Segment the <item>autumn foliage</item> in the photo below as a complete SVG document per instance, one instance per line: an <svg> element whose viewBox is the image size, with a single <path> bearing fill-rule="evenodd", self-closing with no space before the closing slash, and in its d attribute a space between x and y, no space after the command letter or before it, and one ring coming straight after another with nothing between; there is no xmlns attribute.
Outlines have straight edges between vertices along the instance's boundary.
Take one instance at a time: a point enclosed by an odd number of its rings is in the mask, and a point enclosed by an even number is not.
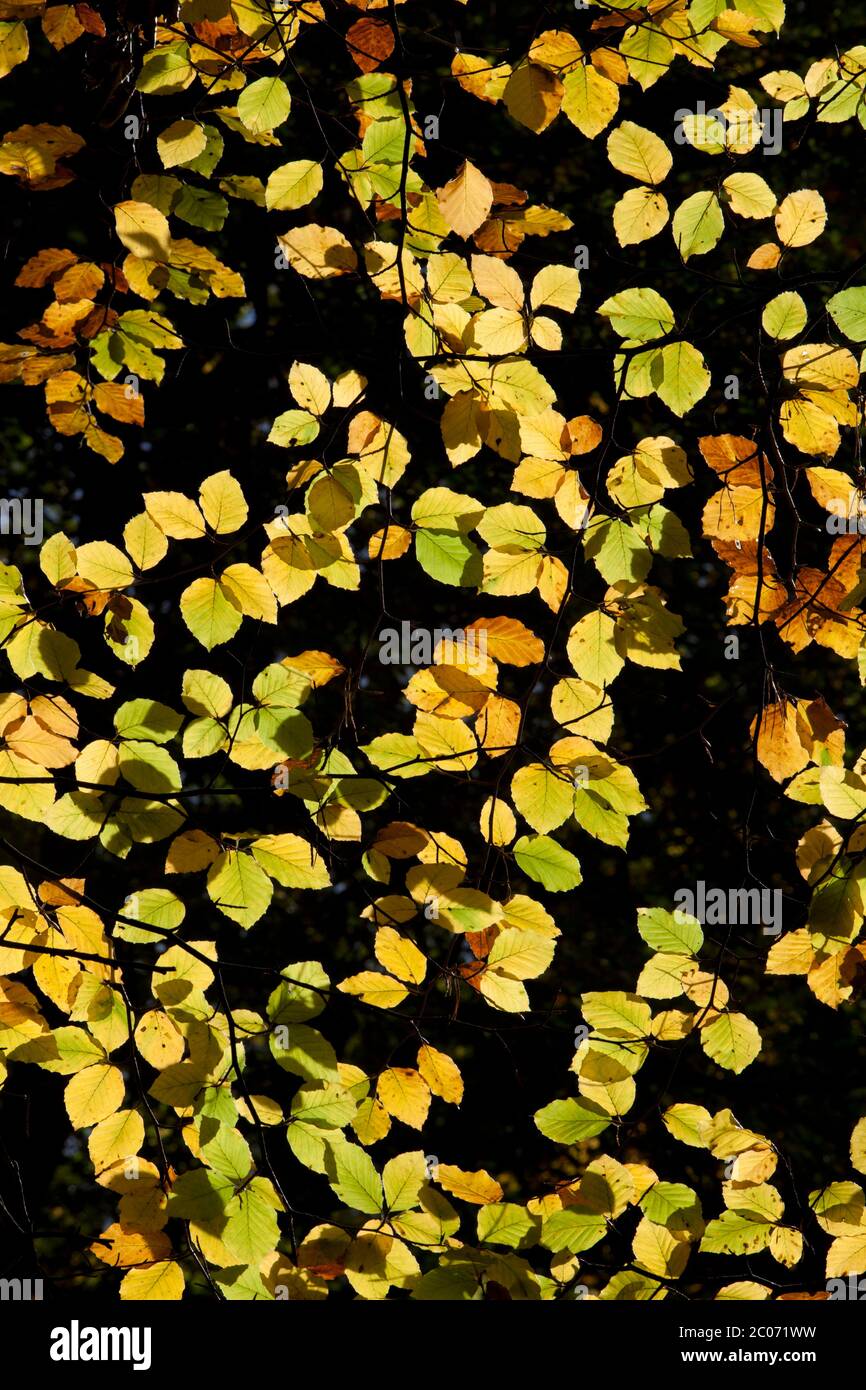
<svg viewBox="0 0 866 1390"><path fill-rule="evenodd" d="M392 0L185 0L168 5L0 3L1 176L13 207L0 375L25 433L3 505L46 496L45 534L0 565L0 1075L11 1110L26 1095L73 1167L74 1220L50 1172L35 1195L41 1215L5 1273L47 1271L61 1290L139 1299L606 1299L824 1297L825 1280L866 1270L866 1093L852 1084L835 1108L845 1142L788 1153L791 1034L817 1029L839 1076L856 1053L848 1029L862 1015L866 776L855 711L866 669L860 369L866 334L866 282L850 230L856 189L802 182L842 138L860 149L866 117L866 47L799 38L781 0L589 0L544 30L531 7ZM679 910L673 890L694 888L701 862L729 875L721 889L780 893L783 923ZM569 189L583 167L595 170L587 213Z"/></svg>

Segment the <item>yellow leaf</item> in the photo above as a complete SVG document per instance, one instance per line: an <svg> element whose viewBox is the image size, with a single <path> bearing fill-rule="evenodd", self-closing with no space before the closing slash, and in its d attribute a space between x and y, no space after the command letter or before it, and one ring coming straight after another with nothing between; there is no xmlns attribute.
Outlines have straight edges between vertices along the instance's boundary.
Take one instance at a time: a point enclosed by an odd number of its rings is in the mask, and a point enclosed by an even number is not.
<svg viewBox="0 0 866 1390"><path fill-rule="evenodd" d="M485 969L476 980L480 993L492 1007L510 1013L523 1013L529 1008L529 999L523 983L494 970ZM474 967L467 967L470 971Z"/></svg>
<svg viewBox="0 0 866 1390"><path fill-rule="evenodd" d="M780 248L774 243L765 243L758 247L750 256L747 262L748 268L759 270L770 270L775 268L779 261L781 254Z"/></svg>
<svg viewBox="0 0 866 1390"><path fill-rule="evenodd" d="M208 650L229 640L237 631L243 621L243 614L229 599L227 591L212 578L203 577L196 580L185 589L180 600L181 614L188 628Z"/></svg>
<svg viewBox="0 0 866 1390"><path fill-rule="evenodd" d="M333 657L322 651L311 650L300 653L296 656L284 658L281 664L299 672L307 677L313 689L321 688L333 679L344 673L344 667Z"/></svg>
<svg viewBox="0 0 866 1390"><path fill-rule="evenodd" d="M783 247L794 248L808 245L819 237L826 226L827 212L823 198L816 190L802 189L789 194L781 203L775 216L776 232Z"/></svg>
<svg viewBox="0 0 866 1390"><path fill-rule="evenodd" d="M630 121L625 121L608 137L607 146L610 162L616 169L645 184L654 185L661 183L670 171L673 161L669 150L662 140L650 131Z"/></svg>
<svg viewBox="0 0 866 1390"><path fill-rule="evenodd" d="M568 656L577 675L581 678L600 688L609 684L622 670L624 662L615 642L615 623L609 615L599 611L588 614L571 629L567 645Z"/></svg>
<svg viewBox="0 0 866 1390"><path fill-rule="evenodd" d="M386 974L373 971L365 971L341 981L337 986L338 990L344 993L358 997L365 1003L381 1008L393 1008L403 1002L409 993L404 985Z"/></svg>
<svg viewBox="0 0 866 1390"><path fill-rule="evenodd" d="M193 539L205 535L205 521L197 504L181 492L151 492L142 494L146 512L156 523L165 535L173 539Z"/></svg>
<svg viewBox="0 0 866 1390"><path fill-rule="evenodd" d="M374 948L377 959L381 965L399 979L416 984L422 983L426 975L427 961L415 945L391 927L382 927L377 931Z"/></svg>
<svg viewBox="0 0 866 1390"><path fill-rule="evenodd" d="M75 760L77 751L69 741L56 735L46 728L35 718L28 716L6 729L4 736L7 748L14 754L46 769L66 766Z"/></svg>
<svg viewBox="0 0 866 1390"><path fill-rule="evenodd" d="M661 193L651 187L638 187L627 192L616 205L613 212L614 231L621 246L638 244L656 235L667 224L669 213L667 201Z"/></svg>
<svg viewBox="0 0 866 1390"><path fill-rule="evenodd" d="M310 203L322 189L323 183L322 171L319 164L309 159L303 159L290 162L272 171L268 178L265 190L265 205L270 210L294 210Z"/></svg>
<svg viewBox="0 0 866 1390"><path fill-rule="evenodd" d="M505 597L531 593L537 585L542 562L538 554L515 549L507 550L490 549L483 555L483 592Z"/></svg>
<svg viewBox="0 0 866 1390"><path fill-rule="evenodd" d="M148 1063L156 1069L161 1070L168 1066L181 1061L185 1049L184 1038L178 1027L168 1014L160 1010L152 1009L143 1014L139 1019L135 1029L135 1040L138 1050Z"/></svg>
<svg viewBox="0 0 866 1390"><path fill-rule="evenodd" d="M84 27L79 20L74 5L50 5L44 12L42 18L43 33L56 50L60 50L77 39L85 32Z"/></svg>
<svg viewBox="0 0 866 1390"><path fill-rule="evenodd" d="M159 563L168 552L168 543L164 531L146 510L131 518L125 525L123 534L125 547L133 562L139 570L144 571Z"/></svg>
<svg viewBox="0 0 866 1390"><path fill-rule="evenodd" d="M137 1155L144 1141L144 1126L140 1115L134 1110L119 1110L96 1124L88 1139L88 1149L91 1161L98 1175L120 1160Z"/></svg>
<svg viewBox="0 0 866 1390"><path fill-rule="evenodd" d="M772 215L777 207L775 195L764 179L754 173L735 173L723 180L722 186L729 199L732 210L738 215L754 219L762 219Z"/></svg>
<svg viewBox="0 0 866 1390"><path fill-rule="evenodd" d="M569 585L569 572L561 559L553 555L545 555L542 559L537 582L539 596L553 613L558 613L565 599Z"/></svg>
<svg viewBox="0 0 866 1390"><path fill-rule="evenodd" d="M502 98L509 113L519 123L537 133L543 131L556 117L563 99L564 90L562 82L556 74L534 62L525 62L514 70L505 87Z"/></svg>
<svg viewBox="0 0 866 1390"><path fill-rule="evenodd" d="M96 1124L114 1113L121 1105L125 1090L125 1084L122 1072L114 1065L100 1063L85 1069L72 1077L65 1088L64 1097L65 1105L74 1129L85 1128Z"/></svg>
<svg viewBox="0 0 866 1390"><path fill-rule="evenodd" d="M440 423L443 442L453 467L457 467L478 453L482 445L481 418L478 401L470 391L459 391L445 406Z"/></svg>
<svg viewBox="0 0 866 1390"><path fill-rule="evenodd" d="M217 534L226 534L238 530L246 521L248 514L248 508L240 485L229 471L224 470L205 479L201 485L199 494L202 512L207 523Z"/></svg>
<svg viewBox="0 0 866 1390"><path fill-rule="evenodd" d="M317 416L322 416L331 404L331 386L326 376L317 368L310 364L297 361L291 365L288 377L289 386L295 400L299 406Z"/></svg>
<svg viewBox="0 0 866 1390"><path fill-rule="evenodd" d="M553 958L555 944L553 940L530 930L524 931L517 927L506 927L496 938L487 958L488 967L496 969L496 973L504 975L511 979L523 980L537 977L547 970Z"/></svg>
<svg viewBox="0 0 866 1390"><path fill-rule="evenodd" d="M533 309L537 311L543 308L557 309L569 313L573 313L580 296L580 283L578 271L571 267L559 265L548 265L540 270L534 277L530 292L530 302Z"/></svg>
<svg viewBox="0 0 866 1390"><path fill-rule="evenodd" d="M809 728L795 701L781 701L767 705L760 715L752 723L750 732L754 735L757 726L757 758L776 781L783 782L808 765L811 740Z"/></svg>
<svg viewBox="0 0 866 1390"><path fill-rule="evenodd" d="M544 643L519 620L506 617L478 618L466 628L465 632L478 634L477 642L479 647L483 641L485 652L495 660L519 667L540 663L544 658Z"/></svg>
<svg viewBox="0 0 866 1390"><path fill-rule="evenodd" d="M797 1230L776 1225L769 1236L769 1251L777 1261L789 1269L799 1263L803 1252L803 1234Z"/></svg>
<svg viewBox="0 0 866 1390"><path fill-rule="evenodd" d="M521 719L521 711L516 702L494 694L488 700L476 721L476 730L479 742L487 755L491 757L501 756L516 743Z"/></svg>
<svg viewBox="0 0 866 1390"><path fill-rule="evenodd" d="M416 1129L421 1129L427 1117L430 1104L430 1087L416 1069L400 1067L387 1069L380 1074L377 1086L377 1097L389 1114Z"/></svg>
<svg viewBox="0 0 866 1390"><path fill-rule="evenodd" d="M667 488L682 487L692 480L692 473L684 451L670 438L661 436L642 440L634 452L617 460L607 477L607 486L611 496L625 508L639 507L659 501Z"/></svg>
<svg viewBox="0 0 866 1390"><path fill-rule="evenodd" d="M299 226L278 237L278 242L285 253L290 265L303 277L316 279L332 278L350 273L357 268L357 255L349 242L343 234L334 228L312 223Z"/></svg>
<svg viewBox="0 0 866 1390"><path fill-rule="evenodd" d="M271 623L277 623L277 610L276 599L264 575L249 564L239 563L228 567L219 577L219 587L241 613Z"/></svg>
<svg viewBox="0 0 866 1390"><path fill-rule="evenodd" d="M516 271L497 257L475 254L471 258L472 275L478 292L494 306L519 312L523 310L524 300L523 283Z"/></svg>
<svg viewBox="0 0 866 1390"><path fill-rule="evenodd" d="M678 1239L669 1229L644 1217L639 1224L634 1236L632 1249L635 1264L652 1274L675 1279L683 1273L688 1260L690 1248L688 1242Z"/></svg>
<svg viewBox="0 0 866 1390"><path fill-rule="evenodd" d="M370 536L368 544L370 559L380 559L385 561L399 558L407 552L412 542L412 533L404 527L391 523L387 528L378 530Z"/></svg>
<svg viewBox="0 0 866 1390"><path fill-rule="evenodd" d="M583 50L572 34L564 30L545 30L533 39L528 55L531 61L555 72L566 71L583 58Z"/></svg>
<svg viewBox="0 0 866 1390"><path fill-rule="evenodd" d="M439 664L416 673L404 690L404 697L420 709L450 719L460 718L479 712L484 706L490 694L490 686L496 681L496 670L491 663L486 669L480 662L468 663L469 669L448 664Z"/></svg>
<svg viewBox="0 0 866 1390"><path fill-rule="evenodd" d="M533 763L520 768L512 779L511 796L516 808L533 829L542 834L559 826L574 812L575 785L568 774L551 771L541 764Z"/></svg>
<svg viewBox="0 0 866 1390"><path fill-rule="evenodd" d="M106 590L123 589L132 582L133 572L128 558L118 548L107 542L92 542L76 548L76 560L79 577L95 590Z"/></svg>
<svg viewBox="0 0 866 1390"><path fill-rule="evenodd" d="M827 1253L826 1266L826 1274L828 1278L839 1277L851 1274L862 1274L866 1269L866 1229L859 1234L841 1236L834 1240Z"/></svg>
<svg viewBox="0 0 866 1390"><path fill-rule="evenodd" d="M438 1164L435 1171L435 1181L447 1191L461 1200L480 1205L500 1202L504 1195L502 1187L484 1169L473 1172L464 1171L455 1166Z"/></svg>
<svg viewBox="0 0 866 1390"><path fill-rule="evenodd" d="M463 1097L463 1080L459 1069L452 1058L427 1044L423 1044L418 1053L418 1069L433 1093L448 1102L459 1105Z"/></svg>
<svg viewBox="0 0 866 1390"><path fill-rule="evenodd" d="M490 843L502 847L512 842L516 835L517 823L510 806L499 797L488 797L480 812L479 823L482 835Z"/></svg>
<svg viewBox="0 0 866 1390"><path fill-rule="evenodd" d="M178 1301L184 1296L184 1276L181 1266L173 1262L161 1261L136 1269L130 1269L121 1282L119 1292L120 1299L124 1301Z"/></svg>
<svg viewBox="0 0 866 1390"><path fill-rule="evenodd" d="M448 226L461 237L468 238L478 229L488 216L492 205L493 191L490 181L469 161L465 161L453 179L436 192L438 206Z"/></svg>
<svg viewBox="0 0 866 1390"><path fill-rule="evenodd" d="M163 164L166 169L187 164L196 159L206 148L206 135L203 126L192 120L182 119L172 123L157 138L157 149Z"/></svg>
<svg viewBox="0 0 866 1390"><path fill-rule="evenodd" d="M451 70L463 90L467 91L479 98L494 104L500 99L512 71L511 65L505 63L494 65L488 60L468 53L457 51L452 61Z"/></svg>
<svg viewBox="0 0 866 1390"><path fill-rule="evenodd" d="M171 253L169 224L163 213L148 203L131 200L115 205L114 212L117 235L127 250L139 258L160 262L169 262Z"/></svg>
<svg viewBox="0 0 866 1390"><path fill-rule="evenodd" d="M460 720L449 720L423 711L417 715L413 732L425 756L437 767L447 771L469 771L477 761L476 741L470 730Z"/></svg>
<svg viewBox="0 0 866 1390"><path fill-rule="evenodd" d="M217 842L205 832L200 829L181 833L173 840L166 859L165 873L188 873L201 871L208 868L218 858L221 851Z"/></svg>
<svg viewBox="0 0 866 1390"><path fill-rule="evenodd" d="M26 26L22 21L0 24L0 78L5 77L16 66L26 61L29 53L29 42ZM3 12L10 13L7 7Z"/></svg>
<svg viewBox="0 0 866 1390"><path fill-rule="evenodd" d="M701 1028L700 1038L703 1049L719 1065L738 1074L752 1062L761 1050L762 1044L761 1034L755 1024L742 1013L724 1013Z"/></svg>
<svg viewBox="0 0 866 1390"><path fill-rule="evenodd" d="M171 1248L169 1240L161 1230L138 1231L116 1223L107 1228L88 1248L90 1252L107 1265L124 1268L142 1265L149 1265L156 1261L164 1260L170 1253Z"/></svg>
<svg viewBox="0 0 866 1390"><path fill-rule="evenodd" d="M564 80L564 93L561 110L585 137L593 139L605 129L616 114L619 104L619 94L617 84L588 64L583 64L567 74ZM593 54L594 62L597 54Z"/></svg>

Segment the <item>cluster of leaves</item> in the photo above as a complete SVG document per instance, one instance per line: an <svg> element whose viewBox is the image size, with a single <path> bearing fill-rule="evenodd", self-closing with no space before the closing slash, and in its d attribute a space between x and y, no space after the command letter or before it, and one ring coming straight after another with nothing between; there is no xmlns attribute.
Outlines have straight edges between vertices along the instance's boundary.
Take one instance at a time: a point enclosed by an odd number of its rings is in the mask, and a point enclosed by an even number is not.
<svg viewBox="0 0 866 1390"><path fill-rule="evenodd" d="M822 194L754 173L762 126L756 97L724 76L731 53L764 53L785 20L783 0L620 0L591 4L570 30L541 31L511 62L450 45L448 79L515 127L541 136L562 114L574 129L574 155L604 140L616 190L612 243L625 252L669 231L682 265L715 252L714 276L746 295L765 410L729 433L689 434L689 412L719 388L690 302L678 310L651 283L652 261L596 304L571 253L528 270L527 248L572 230L573 219L464 157L438 187L424 178L432 137L414 104L401 1L186 0L127 36L135 52L128 134L136 153L100 260L50 244L15 268L15 285L42 295L41 315L0 348L2 380L44 390L48 426L120 469L135 429L185 342L187 311L247 295L243 275L221 258L235 204L255 205L262 254L317 295L350 279L397 332L408 388L442 404L430 459L414 457L398 402L382 406L353 362L323 371L293 342L285 377L291 404L262 428L286 465L284 493L264 502L229 471L191 462L178 490L148 490L107 540L50 534L32 576L0 567L0 633L10 688L0 695L0 780L6 812L115 865L125 889L113 903L96 900L86 875L51 871L8 839L0 872L0 1077L34 1066L62 1076L69 1124L85 1138L96 1184L118 1198L117 1221L91 1235L90 1261L122 1270L122 1299L179 1299L193 1282L216 1297L317 1299L347 1287L362 1297L659 1299L685 1278L691 1253L749 1257L766 1250L785 1271L825 1233L827 1276L866 1271L864 1191L831 1175L787 1224L774 1138L686 1100L658 1113L667 1135L725 1165L721 1214L705 1220L698 1192L679 1178L621 1149L644 1063L696 1044L725 1087L760 1058L763 1041L696 918L658 905L638 909L638 936L652 952L634 985L581 993L576 1097L553 1099L534 1114L536 1129L579 1170L529 1195L514 1190L504 1152L474 1171L406 1146L405 1135L485 1084L427 1038L426 1009L436 997L491 1026L532 1015L532 982L555 970L563 910L598 845L627 852L632 821L650 806L613 737L619 677L680 671L686 630L659 578L704 543L729 574L727 625L775 635L795 656L814 643L866 672L862 534L837 535L808 566L767 538L803 488L819 509L859 514L862 478L856 466L866 289L847 266L827 294L797 259L831 224ZM821 809L795 853L812 898L807 922L768 950L766 975L802 974L816 999L836 1010L862 991L866 762L846 766L845 727L822 697L789 698L768 665L766 692L742 741L792 801ZM457 630L398 663L404 680L385 732L360 737L352 709L363 683L338 641L285 654L300 609L311 621L327 585L350 613L359 589L384 587L391 563L437 588ZM308 892L336 920L347 873L366 883L361 969L336 979L319 959L237 964L231 941ZM866 48L856 47L797 72L764 71L759 83L788 124L866 124ZM115 31L104 6L0 4L0 72L27 87L29 45L84 46ZM0 170L34 200L65 197L87 140L66 125L23 124L1 136ZM293 102L309 101L304 46L334 45L360 73L341 85L340 148L291 160ZM711 119L685 117L682 170L668 140L620 112L683 66L724 77L729 92ZM558 375L570 323L584 314L608 361L609 396L570 416L574 382ZM341 1056L326 1031L337 1008L404 1023L400 1044ZM247 774L270 791L266 825L214 820L213 802L243 796ZM180 640L202 652L175 689L153 688L148 660ZM318 1182L319 1218L298 1209L284 1175L288 1153ZM233 644L263 626L273 657L249 678ZM770 1298L773 1279L729 1277L717 1298ZM455 795L472 804L472 837L437 828ZM340 227L315 220L326 180L341 191ZM697 538L670 503L704 487ZM866 1120L852 1115L851 1166L866 1174ZM205 905L211 935L191 939L183 927L190 904ZM435 786L416 820L404 819L410 782ZM626 1254L595 1268L583 1252L625 1238ZM340 687L346 712L335 730L319 701ZM504 477L508 501L475 495L492 475ZM442 481L483 459L464 492ZM117 689L141 665L133 699Z"/></svg>

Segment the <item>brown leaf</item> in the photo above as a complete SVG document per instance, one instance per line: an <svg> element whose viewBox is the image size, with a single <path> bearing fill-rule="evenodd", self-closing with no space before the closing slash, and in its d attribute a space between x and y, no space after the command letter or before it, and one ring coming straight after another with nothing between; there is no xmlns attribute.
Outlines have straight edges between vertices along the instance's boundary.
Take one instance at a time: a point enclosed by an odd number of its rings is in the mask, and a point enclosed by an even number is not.
<svg viewBox="0 0 866 1390"><path fill-rule="evenodd" d="M395 41L391 25L386 21L364 17L356 21L347 32L346 40L350 56L357 66L365 73L374 71L394 51Z"/></svg>

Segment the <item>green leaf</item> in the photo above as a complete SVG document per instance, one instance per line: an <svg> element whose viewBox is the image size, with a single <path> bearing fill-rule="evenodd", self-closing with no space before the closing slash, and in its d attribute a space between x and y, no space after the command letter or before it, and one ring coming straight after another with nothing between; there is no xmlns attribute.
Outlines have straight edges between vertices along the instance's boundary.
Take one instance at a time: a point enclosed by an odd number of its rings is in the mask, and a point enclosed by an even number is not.
<svg viewBox="0 0 866 1390"><path fill-rule="evenodd" d="M249 1145L237 1130L221 1124L215 1135L201 1146L201 1156L211 1169L237 1183L243 1182L248 1176L253 1168L253 1160Z"/></svg>
<svg viewBox="0 0 866 1390"><path fill-rule="evenodd" d="M419 565L432 578L441 583L463 587L478 587L482 583L483 575L481 554L477 546L465 536L453 530L438 530L425 527L419 528L415 535L415 552Z"/></svg>
<svg viewBox="0 0 866 1390"><path fill-rule="evenodd" d="M599 308L598 313L609 319L611 325L620 336L638 342L648 342L672 332L675 322L673 310L664 298L650 287L627 289L605 300Z"/></svg>
<svg viewBox="0 0 866 1390"><path fill-rule="evenodd" d="M251 846L252 855L259 865L276 881L285 887L296 889L320 889L328 886L331 881L326 864L312 845L300 836L289 833L258 837Z"/></svg>
<svg viewBox="0 0 866 1390"><path fill-rule="evenodd" d="M199 1168L182 1174L174 1181L169 1196L169 1216L199 1222L210 1221L221 1218L233 1192L233 1184L230 1179L212 1170Z"/></svg>
<svg viewBox="0 0 866 1390"><path fill-rule="evenodd" d="M185 623L194 636L209 650L230 640L241 625L244 615L231 601L226 592L218 582L208 577L202 577L193 581L182 593L180 603L181 613Z"/></svg>
<svg viewBox="0 0 866 1390"><path fill-rule="evenodd" d="M286 84L278 76L267 76L252 82L241 93L237 103L237 114L244 126L253 134L269 132L286 121L291 109L291 98Z"/></svg>
<svg viewBox="0 0 866 1390"><path fill-rule="evenodd" d="M582 1099L567 1099L552 1102L535 1113L534 1119L537 1127L546 1137L556 1142L569 1145L580 1143L601 1133L610 1125L612 1117L592 1102Z"/></svg>
<svg viewBox="0 0 866 1390"><path fill-rule="evenodd" d="M866 342L866 287L854 287L839 292L827 302L827 309L837 326L844 335L855 342Z"/></svg>
<svg viewBox="0 0 866 1390"><path fill-rule="evenodd" d="M196 71L191 62L189 48L185 42L173 42L145 53L142 67L135 84L137 90L156 95L171 95L180 92L192 83L196 76Z"/></svg>
<svg viewBox="0 0 866 1390"><path fill-rule="evenodd" d="M233 1257L245 1264L257 1266L266 1255L276 1247L280 1237L271 1185L267 1180L256 1177L235 1196L226 1208L227 1222L219 1236Z"/></svg>
<svg viewBox="0 0 866 1390"><path fill-rule="evenodd" d="M647 90L665 74L674 56L673 44L667 35L646 22L627 30L619 46L619 51L626 59L629 72L643 90Z"/></svg>
<svg viewBox="0 0 866 1390"><path fill-rule="evenodd" d="M366 1214L377 1214L383 1209L384 1193L382 1181L369 1156L361 1148L350 1144L337 1150L334 1157L335 1177L330 1183L339 1198L346 1206Z"/></svg>
<svg viewBox="0 0 866 1390"><path fill-rule="evenodd" d="M290 162L272 171L268 178L265 190L265 203L268 210L294 210L310 203L322 189L323 181L321 166L315 161L304 159Z"/></svg>
<svg viewBox="0 0 866 1390"><path fill-rule="evenodd" d="M322 992L330 987L330 980L318 961L304 961L287 965L282 971L288 978L280 983L269 997L267 1008L268 1016L275 1025L302 1021L315 1017L324 1010L326 999Z"/></svg>
<svg viewBox="0 0 866 1390"><path fill-rule="evenodd" d="M156 744L167 744L169 738L174 738L183 722L183 716L167 705L163 705L155 699L132 699L119 706L114 714L114 726L121 738L149 739Z"/></svg>
<svg viewBox="0 0 866 1390"><path fill-rule="evenodd" d="M524 1207L511 1203L492 1203L480 1209L477 1220L477 1233L479 1242L502 1245L517 1249L523 1244L534 1244L541 1230L541 1219L530 1214ZM534 1239L529 1241L531 1235Z"/></svg>
<svg viewBox="0 0 866 1390"><path fill-rule="evenodd" d="M583 881L580 865L576 857L555 841L544 835L523 836L514 844L514 856L517 863L526 875L552 892L563 892L577 887Z"/></svg>
<svg viewBox="0 0 866 1390"><path fill-rule="evenodd" d="M138 790L147 792L160 793L180 790L182 780L179 766L165 748L153 742L127 739L121 744L118 757L120 771L125 780Z"/></svg>
<svg viewBox="0 0 866 1390"><path fill-rule="evenodd" d="M71 1075L106 1058L105 1049L84 1029L71 1026L61 1026L52 1031L26 1041L11 1049L8 1056L17 1061L35 1063L47 1071L65 1075Z"/></svg>
<svg viewBox="0 0 866 1390"><path fill-rule="evenodd" d="M542 1244L554 1253L566 1251L576 1254L593 1246L604 1237L607 1231L607 1222L603 1216L572 1208L567 1208L554 1213L544 1221L541 1239Z"/></svg>
<svg viewBox="0 0 866 1390"><path fill-rule="evenodd" d="M268 876L249 854L228 850L211 865L207 878L207 892L211 899L223 914L247 929L256 923L268 908L273 892L273 886Z"/></svg>
<svg viewBox="0 0 866 1390"><path fill-rule="evenodd" d="M792 292L784 292L770 300L764 308L761 321L764 331L771 337L782 340L788 340L798 335L806 325L808 315L805 303L799 294Z"/></svg>
<svg viewBox="0 0 866 1390"><path fill-rule="evenodd" d="M517 771L511 783L511 794L516 808L533 829L542 833L560 826L574 810L574 784L568 773L549 770L540 764L530 764Z"/></svg>
<svg viewBox="0 0 866 1390"><path fill-rule="evenodd" d="M283 447L293 447L310 443L318 436L320 428L319 421L306 410L290 409L277 416L267 437L268 442Z"/></svg>
<svg viewBox="0 0 866 1390"><path fill-rule="evenodd" d="M402 116L391 119L373 121L366 129L362 142L362 152L366 164L395 165L402 163L406 141L406 126Z"/></svg>
<svg viewBox="0 0 866 1390"><path fill-rule="evenodd" d="M700 192L689 197L677 208L672 220L672 230L676 246L685 262L693 255L705 254L716 246L724 231L724 217L718 200L714 192Z"/></svg>
<svg viewBox="0 0 866 1390"><path fill-rule="evenodd" d="M709 1222L700 1244L700 1250L705 1253L741 1255L755 1254L767 1248L774 1225L757 1219L741 1212L725 1210L719 1218Z"/></svg>
<svg viewBox="0 0 866 1390"><path fill-rule="evenodd" d="M683 416L705 395L709 388L711 379L703 358L696 348L688 342L676 342L663 347L656 362L650 367L650 376L657 394L676 415Z"/></svg>
<svg viewBox="0 0 866 1390"><path fill-rule="evenodd" d="M332 1046L318 1031L303 1024L294 1023L288 1026L280 1025L270 1034L269 1041L271 1053L278 1064L286 1071L310 1081L320 1080L335 1083L339 1081L336 1055Z"/></svg>
<svg viewBox="0 0 866 1390"><path fill-rule="evenodd" d="M638 929L641 936L653 950L671 954L696 955L703 943L703 931L697 919L680 911L671 912L660 908L638 908Z"/></svg>
<svg viewBox="0 0 866 1390"><path fill-rule="evenodd" d="M640 1206L650 1221L662 1226L673 1232L686 1232L699 1235L703 1228L700 1202L695 1192L686 1185L668 1182L657 1182L641 1197Z"/></svg>
<svg viewBox="0 0 866 1390"><path fill-rule="evenodd" d="M724 1013L712 1022L701 1028L700 1035L701 1044L707 1055L719 1065L739 1075L758 1055L762 1046L762 1038L757 1026L742 1013Z"/></svg>
<svg viewBox="0 0 866 1390"><path fill-rule="evenodd" d="M179 218L194 226L213 231L221 231L228 213L228 204L223 197L210 191L184 185L180 194L175 203L173 210Z"/></svg>
<svg viewBox="0 0 866 1390"><path fill-rule="evenodd" d="M624 581L632 583L642 581L649 572L653 557L637 530L627 522L603 516L594 516L584 530L584 551L587 558L592 559L603 578L611 585Z"/></svg>
<svg viewBox="0 0 866 1390"><path fill-rule="evenodd" d="M390 1213L405 1212L418 1205L420 1191L428 1179L427 1164L423 1151L417 1150L399 1155L389 1160L385 1165L382 1176L386 1204Z"/></svg>

